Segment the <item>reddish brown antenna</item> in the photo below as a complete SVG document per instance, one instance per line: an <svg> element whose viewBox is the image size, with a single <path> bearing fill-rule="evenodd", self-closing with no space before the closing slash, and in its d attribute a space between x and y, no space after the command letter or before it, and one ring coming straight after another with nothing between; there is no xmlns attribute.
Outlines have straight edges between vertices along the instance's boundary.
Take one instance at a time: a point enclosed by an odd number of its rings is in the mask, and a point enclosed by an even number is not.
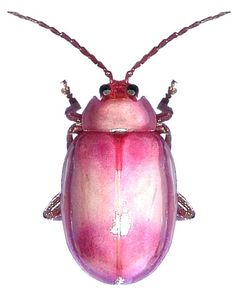
<svg viewBox="0 0 236 297"><path fill-rule="evenodd" d="M49 26L43 22L27 16L22 15L16 12L8 11L8 13L9 13L20 18L30 21L46 29L48 29L53 33L59 36L67 41L75 47L80 50L81 53L87 57L95 64L104 71L105 75L111 80L109 81L113 81L113 77L112 72L107 69L101 61L97 60L97 59L94 55L90 54L88 50L84 47L79 44L75 39L73 39L63 32L59 32L56 28Z"/></svg>
<svg viewBox="0 0 236 297"><path fill-rule="evenodd" d="M196 27L208 21L210 21L218 18L225 15L226 14L230 13L230 11L225 11L227 12L222 12L214 16L210 16L199 21L194 22L194 23L187 27L182 28L179 32L175 32L165 39L164 39L156 46L152 49L150 51L148 54L144 55L142 59L135 63L135 64L126 74L125 79L127 82L132 75L133 75L134 71L147 61L148 59L157 53L157 52L171 41L176 38L182 35L187 32L187 31Z"/></svg>

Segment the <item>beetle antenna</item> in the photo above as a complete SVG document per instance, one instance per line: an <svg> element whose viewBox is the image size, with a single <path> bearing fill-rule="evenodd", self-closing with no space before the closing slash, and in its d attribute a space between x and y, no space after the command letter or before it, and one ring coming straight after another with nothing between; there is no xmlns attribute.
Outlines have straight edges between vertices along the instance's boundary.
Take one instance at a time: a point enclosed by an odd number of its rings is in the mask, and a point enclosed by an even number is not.
<svg viewBox="0 0 236 297"><path fill-rule="evenodd" d="M31 17L22 15L16 12L8 11L8 13L9 13L20 18L30 21L46 29L48 29L53 33L59 36L67 41L71 44L76 48L80 50L81 53L87 57L96 65L103 70L105 74L110 80L111 81L113 81L113 77L112 72L107 69L101 61L97 60L97 59L94 55L90 54L88 50L84 47L79 44L75 39L73 39L63 32L59 32L56 28L50 26L41 21L39 21Z"/></svg>
<svg viewBox="0 0 236 297"><path fill-rule="evenodd" d="M127 82L129 78L133 75L134 71L147 61L148 59L157 53L157 52L171 41L176 38L182 35L187 32L187 31L196 27L208 21L210 21L218 18L225 15L226 14L230 13L230 11L225 11L227 12L222 12L216 15L212 16L210 16L199 21L194 22L194 23L187 27L182 28L179 32L175 32L165 39L164 39L156 46L152 49L151 49L149 53L143 56L143 57L140 61L136 62L134 66L126 73L125 79Z"/></svg>

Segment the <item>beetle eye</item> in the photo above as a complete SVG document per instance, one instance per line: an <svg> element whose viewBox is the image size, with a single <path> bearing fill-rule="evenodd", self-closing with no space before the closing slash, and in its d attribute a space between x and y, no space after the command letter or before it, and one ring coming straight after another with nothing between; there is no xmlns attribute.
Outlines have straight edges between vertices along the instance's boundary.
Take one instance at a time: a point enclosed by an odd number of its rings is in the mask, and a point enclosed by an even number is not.
<svg viewBox="0 0 236 297"><path fill-rule="evenodd" d="M107 84L103 85L102 85L99 90L100 95L103 96L104 95L105 96L110 94L111 93L110 86Z"/></svg>
<svg viewBox="0 0 236 297"><path fill-rule="evenodd" d="M139 91L138 87L137 86L133 84L129 84L127 89L127 93L132 96L137 96Z"/></svg>

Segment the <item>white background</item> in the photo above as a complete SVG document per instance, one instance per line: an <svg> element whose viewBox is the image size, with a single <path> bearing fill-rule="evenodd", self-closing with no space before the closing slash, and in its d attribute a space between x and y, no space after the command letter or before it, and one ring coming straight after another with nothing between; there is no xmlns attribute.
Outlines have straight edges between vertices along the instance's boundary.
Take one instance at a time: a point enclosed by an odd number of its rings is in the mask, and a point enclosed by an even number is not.
<svg viewBox="0 0 236 297"><path fill-rule="evenodd" d="M236 151L235 132L236 123L235 108L235 48L236 5L234 0L162 1L124 1L92 0L80 1L21 1L1 0L0 7L0 198L1 205L0 212L0 296L59 296L129 296L208 296L236 296L235 277L236 273L235 212L236 203L235 182ZM84 107L93 95L98 95L99 85L108 82L102 71L66 42L35 25L6 14L6 10L14 10L46 22L64 31L84 45L111 69L116 79L123 79L125 72L131 68L136 61L171 33L202 18L230 9L232 14L200 26L169 44L137 71L131 81L139 86L141 95L145 95L155 107L163 96L172 78L178 81L178 92L170 103L176 113L169 124L173 134L173 152L177 169L179 191L185 195L195 208L197 216L193 221L177 223L173 244L168 255L156 272L140 282L132 285L115 287L98 282L87 275L78 267L67 249L61 223L47 221L42 218L42 211L49 201L60 189L60 176L65 152L65 135L70 124L64 116L64 110L68 104L60 92L60 81L67 79L73 92Z"/></svg>

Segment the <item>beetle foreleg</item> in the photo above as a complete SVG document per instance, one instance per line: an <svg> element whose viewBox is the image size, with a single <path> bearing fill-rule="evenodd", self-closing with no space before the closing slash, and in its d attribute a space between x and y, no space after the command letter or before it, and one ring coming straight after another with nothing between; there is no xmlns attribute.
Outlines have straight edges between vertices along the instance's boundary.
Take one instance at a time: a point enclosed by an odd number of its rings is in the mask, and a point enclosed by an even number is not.
<svg viewBox="0 0 236 297"><path fill-rule="evenodd" d="M78 101L74 98L72 93L70 92L70 88L67 84L67 81L65 80L62 81L63 87L61 90L64 95L68 98L70 105L66 110L65 113L66 117L70 120L79 123L81 123L81 118L82 118L81 114L78 114L77 111L82 108L81 107Z"/></svg>
<svg viewBox="0 0 236 297"><path fill-rule="evenodd" d="M51 201L47 207L44 211L43 213L43 217L47 219L57 220L61 220L61 206L60 208L61 193L58 193Z"/></svg>
<svg viewBox="0 0 236 297"><path fill-rule="evenodd" d="M191 219L195 217L195 212L189 203L184 196L183 196L179 193L177 193L178 204L177 215L177 220L186 220Z"/></svg>
<svg viewBox="0 0 236 297"><path fill-rule="evenodd" d="M171 132L169 128L166 124L162 123L158 124L157 122L156 132L158 132L160 134L165 134L165 138L164 139L167 144L171 150L171 141L172 137L171 136Z"/></svg>
<svg viewBox="0 0 236 297"><path fill-rule="evenodd" d="M168 88L168 90L165 96L160 102L157 107L161 112L160 114L157 114L157 122L160 123L168 120L172 117L173 113L173 112L172 108L168 106L169 100L172 96L173 95L177 92L177 89L175 87L176 81L172 80L171 84Z"/></svg>

